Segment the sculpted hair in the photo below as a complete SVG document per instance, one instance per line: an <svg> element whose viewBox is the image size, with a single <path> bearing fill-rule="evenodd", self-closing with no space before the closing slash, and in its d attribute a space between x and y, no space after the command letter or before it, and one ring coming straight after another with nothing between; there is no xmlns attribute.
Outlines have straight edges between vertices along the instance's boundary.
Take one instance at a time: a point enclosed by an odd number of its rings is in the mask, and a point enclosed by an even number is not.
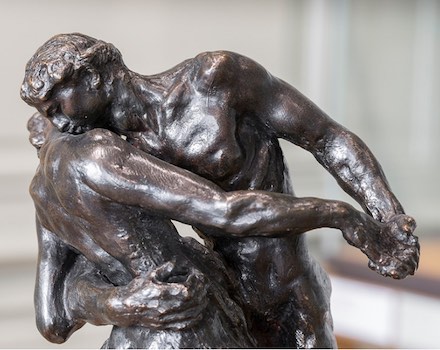
<svg viewBox="0 0 440 350"><path fill-rule="evenodd" d="M21 97L24 101L32 106L48 99L50 93L55 86L72 76L76 71L87 70L94 72L92 83L97 87L100 83L100 76L97 72L97 69L111 63L118 63L123 64L121 54L113 45L79 33L61 34L53 37L40 47L26 65L24 81L21 87Z"/></svg>

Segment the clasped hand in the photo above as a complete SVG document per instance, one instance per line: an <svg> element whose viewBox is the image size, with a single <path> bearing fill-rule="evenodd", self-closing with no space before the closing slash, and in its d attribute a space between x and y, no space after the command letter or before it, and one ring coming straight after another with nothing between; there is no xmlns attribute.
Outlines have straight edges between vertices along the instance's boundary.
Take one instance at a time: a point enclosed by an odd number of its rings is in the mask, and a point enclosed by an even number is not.
<svg viewBox="0 0 440 350"><path fill-rule="evenodd" d="M368 265L371 269L384 276L396 279L402 279L409 275L413 275L418 267L419 262L420 248L418 239L413 233L416 227L416 223L414 219L408 215L400 214L393 216L388 222L382 223L375 220L363 213L358 212L359 216L353 216L346 227L342 230L345 238L350 244L360 249L369 259Z"/></svg>
<svg viewBox="0 0 440 350"><path fill-rule="evenodd" d="M128 285L115 288L106 302L106 308L109 318L113 320L113 324L124 326L136 325L156 329L179 330L191 327L201 319L203 311L207 304L207 284L204 275L199 271L193 268L186 268L178 267L173 263L167 262L154 270L147 275L134 278Z"/></svg>

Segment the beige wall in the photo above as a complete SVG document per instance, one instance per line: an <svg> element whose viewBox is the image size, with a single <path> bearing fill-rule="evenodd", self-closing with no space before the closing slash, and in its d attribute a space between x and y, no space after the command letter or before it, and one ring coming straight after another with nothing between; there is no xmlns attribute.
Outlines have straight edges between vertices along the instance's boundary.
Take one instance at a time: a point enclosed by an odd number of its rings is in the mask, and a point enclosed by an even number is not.
<svg viewBox="0 0 440 350"><path fill-rule="evenodd" d="M18 93L26 62L40 44L56 33L77 31L112 42L120 49L128 66L138 72L149 74L161 71L201 51L225 49L239 52L255 59L275 74L299 88L333 117L356 132L369 144L383 164L392 186L408 211L419 220L419 234L424 237L439 230L439 187L435 180L440 167L439 160L439 67L434 63L439 62L440 4L436 1L395 0L391 1L344 1L234 0L212 1L193 0L155 1L150 0L64 1L57 0L21 1L0 1L1 77L0 95L3 111L3 126L0 130L0 220L2 240L0 247L1 284L10 286L0 291L0 347L32 347L49 346L36 334L27 337L18 327L34 331L32 317L32 265L36 256L36 241L34 229L32 204L27 194L27 187L37 164L35 153L27 141L26 120L33 110L20 100ZM347 199L334 182L314 161L311 156L286 144L286 156L291 166L297 194ZM338 235L335 231L325 245L329 247ZM90 338L77 335L89 346L98 346L88 342ZM78 345L74 342L65 345L71 347ZM317 233L315 241L322 240Z"/></svg>

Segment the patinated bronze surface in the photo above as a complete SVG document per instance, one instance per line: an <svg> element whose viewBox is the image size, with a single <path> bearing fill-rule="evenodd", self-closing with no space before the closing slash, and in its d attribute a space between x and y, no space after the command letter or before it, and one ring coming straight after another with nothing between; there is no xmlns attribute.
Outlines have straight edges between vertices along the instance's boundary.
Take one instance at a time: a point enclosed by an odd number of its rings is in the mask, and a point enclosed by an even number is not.
<svg viewBox="0 0 440 350"><path fill-rule="evenodd" d="M330 283L326 274L308 253L303 233L321 226L339 229L348 243L362 250L369 257L369 267L384 276L403 278L415 272L419 257L419 244L414 234L415 221L407 215L391 191L379 164L365 144L355 135L332 120L293 87L273 76L251 59L229 52L205 52L161 74L146 77L130 71L124 64L118 50L112 45L81 34L56 35L38 49L27 65L20 96L39 111L29 121L30 140L39 151L40 165L31 185L31 194L36 206L40 255L35 296L38 329L49 341L62 342L85 323L115 325L105 347L321 347L335 347L329 304ZM343 202L294 196L278 138L283 138L309 151L336 179L341 187L362 205L364 213ZM180 238L170 219L193 225L205 242L205 247L191 239Z"/></svg>

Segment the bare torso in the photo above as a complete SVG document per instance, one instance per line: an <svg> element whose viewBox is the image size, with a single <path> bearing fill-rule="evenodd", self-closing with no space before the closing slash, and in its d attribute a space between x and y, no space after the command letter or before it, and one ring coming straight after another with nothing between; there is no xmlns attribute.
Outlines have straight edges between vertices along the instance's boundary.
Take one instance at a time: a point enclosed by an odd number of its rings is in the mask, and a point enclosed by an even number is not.
<svg viewBox="0 0 440 350"><path fill-rule="evenodd" d="M246 103L258 103L247 96L248 87L240 83L240 73L245 70L246 60L239 55L228 53L204 53L155 78L168 85L162 104L155 106L153 114L155 118L147 117L147 131L130 135L127 140L142 150L175 165L187 169L212 181L227 191L253 189L293 194L289 178L278 139L258 117L245 108ZM330 288L327 276L308 254L303 235L278 238L207 238L224 259L228 267L233 270L240 285L240 292L246 303L245 310L251 330L259 340L259 346L290 347L314 346L321 347L334 346L329 309ZM228 79L231 74L236 79ZM317 329L309 329L313 325ZM309 330L304 328L307 323Z"/></svg>
<svg viewBox="0 0 440 350"><path fill-rule="evenodd" d="M44 227L55 234L67 245L90 261L115 285L125 285L137 276L145 276L154 269L168 262L172 262L176 267L162 283L183 283L195 271L205 276L208 290L208 305L204 311L204 319L191 328L178 332L171 330L155 330L143 327L134 326L126 328L114 327L111 335L105 345L111 348L176 348L201 346L206 347L254 347L254 340L248 333L241 308L229 296L233 287L222 263L215 253L202 246L194 240L181 238L170 220L153 214L139 207L120 204L110 200L88 186L86 170L88 160L83 151L93 149L93 141L88 134L76 136L54 132L40 151L41 162L30 188L36 207L38 219Z"/></svg>

